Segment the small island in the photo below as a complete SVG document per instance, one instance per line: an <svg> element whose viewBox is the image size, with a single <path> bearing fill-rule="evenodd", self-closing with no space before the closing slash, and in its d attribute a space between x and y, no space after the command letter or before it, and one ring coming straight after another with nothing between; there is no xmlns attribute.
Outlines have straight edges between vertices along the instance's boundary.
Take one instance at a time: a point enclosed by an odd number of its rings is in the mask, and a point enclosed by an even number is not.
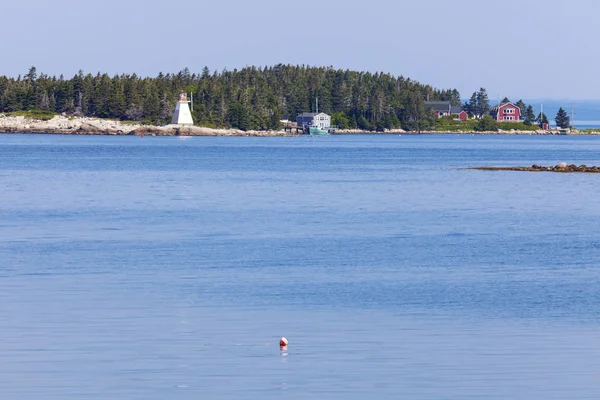
<svg viewBox="0 0 600 400"><path fill-rule="evenodd" d="M457 89L438 89L411 79L386 73L344 70L331 67L314 67L277 64L269 67L248 66L241 69L212 71L206 67L195 73L186 68L178 73L160 73L154 77L141 77L135 74L122 74L111 76L105 73L84 74L82 70L70 78L39 73L34 66L27 73L19 77L0 76L0 133L25 133L184 136L198 135L239 136L288 136L301 133L297 121L304 115L326 114L330 129L327 133L346 134L362 133L417 134L503 134L526 135L598 134L597 130L581 131L573 129L566 111L561 108L555 118L556 128L549 127L549 117L521 99L513 103L509 98L490 102L486 89L482 87L464 102ZM296 123L294 133L287 123ZM321 119L313 122L323 125Z"/></svg>
<svg viewBox="0 0 600 400"><path fill-rule="evenodd" d="M578 166L574 164L568 164L564 162L553 166L543 166L534 164L534 165L527 167L487 167L477 167L465 168L471 170L494 171L515 171L538 172L547 172L570 173L600 173L600 166L587 166L583 164Z"/></svg>

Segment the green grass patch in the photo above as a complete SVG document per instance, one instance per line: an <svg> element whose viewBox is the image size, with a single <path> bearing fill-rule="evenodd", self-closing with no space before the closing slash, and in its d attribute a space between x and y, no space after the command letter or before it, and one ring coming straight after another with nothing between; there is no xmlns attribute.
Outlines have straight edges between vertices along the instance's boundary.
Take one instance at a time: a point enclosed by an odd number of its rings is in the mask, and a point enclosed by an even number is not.
<svg viewBox="0 0 600 400"><path fill-rule="evenodd" d="M26 118L31 119L47 121L52 119L58 114L50 111L36 110L22 110L24 111L19 111L4 113L4 115L9 116L22 116Z"/></svg>
<svg viewBox="0 0 600 400"><path fill-rule="evenodd" d="M529 131L533 131L538 130L541 128L537 125L527 125L521 122L499 122L498 125L498 129L500 129L504 131L509 131L513 129L516 130Z"/></svg>
<svg viewBox="0 0 600 400"><path fill-rule="evenodd" d="M474 132L479 121L477 120L457 121L450 117L443 117L436 120L434 128L437 131L462 132Z"/></svg>
<svg viewBox="0 0 600 400"><path fill-rule="evenodd" d="M443 117L438 119L435 123L434 129L441 132L445 131L452 132L476 132L481 120L473 119L463 121L459 121L455 120L451 117ZM534 131L540 129L537 125L526 125L522 122L500 122L496 124L498 129L505 131L517 130L526 131Z"/></svg>

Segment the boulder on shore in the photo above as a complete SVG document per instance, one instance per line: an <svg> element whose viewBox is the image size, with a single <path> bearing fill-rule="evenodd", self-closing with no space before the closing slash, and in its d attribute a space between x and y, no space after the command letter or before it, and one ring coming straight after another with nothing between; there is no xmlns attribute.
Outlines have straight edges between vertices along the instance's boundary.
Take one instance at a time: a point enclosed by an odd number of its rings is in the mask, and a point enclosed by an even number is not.
<svg viewBox="0 0 600 400"><path fill-rule="evenodd" d="M82 123L78 130L77 129L78 133L87 134L95 134L104 133L103 130L89 123Z"/></svg>
<svg viewBox="0 0 600 400"><path fill-rule="evenodd" d="M152 126L142 126L130 131L127 135L148 136L154 135L157 136L170 136L174 135L174 130L164 127Z"/></svg>

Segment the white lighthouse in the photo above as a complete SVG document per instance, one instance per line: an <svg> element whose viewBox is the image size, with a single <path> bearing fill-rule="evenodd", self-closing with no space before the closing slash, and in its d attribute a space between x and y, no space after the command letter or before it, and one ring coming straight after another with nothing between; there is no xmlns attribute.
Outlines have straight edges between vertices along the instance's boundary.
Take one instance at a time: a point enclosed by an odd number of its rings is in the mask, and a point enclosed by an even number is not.
<svg viewBox="0 0 600 400"><path fill-rule="evenodd" d="M193 120L188 103L190 102L187 99L187 94L185 91L181 91L179 96L179 100L176 105L175 111L172 119L171 124L184 125L193 125Z"/></svg>

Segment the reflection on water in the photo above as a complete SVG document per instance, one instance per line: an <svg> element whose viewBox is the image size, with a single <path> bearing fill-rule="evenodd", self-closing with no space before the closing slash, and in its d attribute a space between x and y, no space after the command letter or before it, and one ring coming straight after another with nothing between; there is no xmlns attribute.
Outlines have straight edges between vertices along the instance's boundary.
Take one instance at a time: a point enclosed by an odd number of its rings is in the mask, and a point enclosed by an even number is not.
<svg viewBox="0 0 600 400"><path fill-rule="evenodd" d="M288 398L362 399L366 398L455 399L596 399L600 394L597 336L600 299L597 265L600 213L594 201L600 193L595 175L492 173L458 170L461 166L550 164L562 161L593 164L600 148L600 139L575 137L338 136L313 138L136 138L0 135L0 357L0 399L181 399L280 398L282 390ZM288 346L277 348L282 334L290 340Z"/></svg>

